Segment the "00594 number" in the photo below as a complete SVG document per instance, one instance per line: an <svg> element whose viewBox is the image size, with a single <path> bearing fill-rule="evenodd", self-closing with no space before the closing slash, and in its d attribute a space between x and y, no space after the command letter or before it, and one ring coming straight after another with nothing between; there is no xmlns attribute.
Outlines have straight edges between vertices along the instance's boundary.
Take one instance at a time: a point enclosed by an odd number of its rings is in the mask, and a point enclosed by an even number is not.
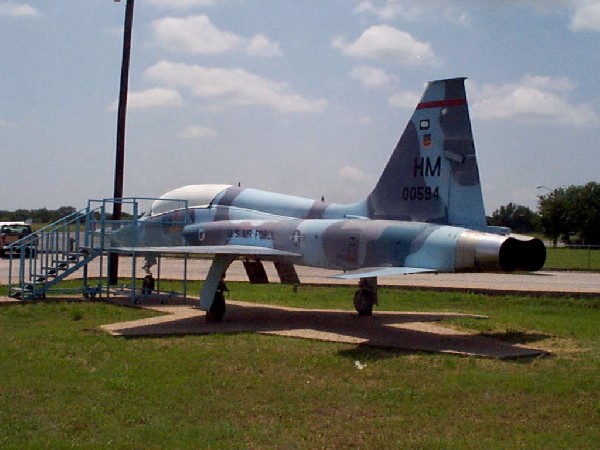
<svg viewBox="0 0 600 450"><path fill-rule="evenodd" d="M432 188L428 186L413 186L411 187L404 187L402 191L402 196L403 200L415 200L419 201L423 200L426 201L439 198L439 187Z"/></svg>

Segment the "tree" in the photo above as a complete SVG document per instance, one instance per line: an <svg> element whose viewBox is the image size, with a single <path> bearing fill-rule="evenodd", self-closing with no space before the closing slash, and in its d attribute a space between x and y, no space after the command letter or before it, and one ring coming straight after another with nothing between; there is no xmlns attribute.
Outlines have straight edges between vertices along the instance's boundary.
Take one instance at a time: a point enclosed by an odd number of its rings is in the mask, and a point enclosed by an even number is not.
<svg viewBox="0 0 600 450"><path fill-rule="evenodd" d="M539 219L536 213L535 213L529 208L525 206L509 203L509 204L502 206L493 212L491 217L488 220L489 225L506 227L510 228L513 232L525 233L534 231Z"/></svg>
<svg viewBox="0 0 600 450"><path fill-rule="evenodd" d="M70 215L76 212L76 208L69 206L62 206L58 209L53 211L50 211L50 222L54 222L61 219L62 218Z"/></svg>
<svg viewBox="0 0 600 450"><path fill-rule="evenodd" d="M541 226L545 234L552 238L555 244L559 238L566 242L571 242L572 237L576 237L577 242L588 245L600 244L600 183L590 182L583 186L572 185L568 187L554 189L551 193L539 197L539 210Z"/></svg>
<svg viewBox="0 0 600 450"><path fill-rule="evenodd" d="M76 212L75 208L68 206L63 206L56 210L49 210L46 208L32 210L20 209L13 211L0 210L0 221L21 221L32 220L33 223L49 223L54 222L66 216Z"/></svg>

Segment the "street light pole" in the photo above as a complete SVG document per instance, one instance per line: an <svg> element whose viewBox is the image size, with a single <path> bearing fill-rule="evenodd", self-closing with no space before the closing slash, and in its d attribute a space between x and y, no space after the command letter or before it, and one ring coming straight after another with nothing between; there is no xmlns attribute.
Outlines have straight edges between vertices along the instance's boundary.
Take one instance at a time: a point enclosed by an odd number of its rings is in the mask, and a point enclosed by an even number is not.
<svg viewBox="0 0 600 450"><path fill-rule="evenodd" d="M119 100L118 105L117 128L116 153L115 166L113 215L112 220L117 221L121 220L122 204L120 200L123 196L125 136L126 132L126 120L128 89L130 58L134 5L134 0L127 0L124 25L123 48L121 71ZM110 271L109 276L109 283L113 285L117 284L118 278L118 255L111 252L109 260ZM116 3L121 0L115 0Z"/></svg>

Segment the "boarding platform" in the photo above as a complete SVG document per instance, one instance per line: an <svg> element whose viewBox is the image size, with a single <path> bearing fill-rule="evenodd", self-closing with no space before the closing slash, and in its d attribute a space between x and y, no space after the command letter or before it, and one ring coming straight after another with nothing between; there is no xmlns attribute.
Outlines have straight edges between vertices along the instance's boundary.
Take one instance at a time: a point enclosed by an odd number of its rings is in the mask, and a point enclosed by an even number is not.
<svg viewBox="0 0 600 450"><path fill-rule="evenodd" d="M142 291L141 281L136 277L143 263L143 257L134 251L118 253L131 257L127 259L131 266L131 279L129 283L116 287L110 285L109 278L112 248L124 245L135 248L140 237L138 223L146 210L143 205L149 205L158 198L135 198L89 200L87 207L41 229L11 244L6 252L9 260L8 283L9 296L23 300L43 299L50 294L80 294L88 299L107 298L118 290L121 297L125 291L133 302L137 302L149 293ZM152 231L160 233L163 228L184 228L190 219L187 201L161 198L161 202L171 203L171 209L182 213L169 216ZM77 272L81 275L81 287L66 289L59 283ZM112 220L110 212L118 201L123 211L122 220ZM187 255L183 255L183 296L187 294ZM158 279L160 283L160 254L157 258ZM95 261L93 274L89 269L91 261ZM151 291L160 292L160 284Z"/></svg>

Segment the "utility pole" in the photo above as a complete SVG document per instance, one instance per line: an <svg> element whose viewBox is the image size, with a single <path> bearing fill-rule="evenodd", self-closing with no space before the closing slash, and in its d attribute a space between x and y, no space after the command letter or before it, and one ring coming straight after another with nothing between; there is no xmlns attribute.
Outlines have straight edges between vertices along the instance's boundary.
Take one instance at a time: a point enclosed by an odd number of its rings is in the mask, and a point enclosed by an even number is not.
<svg viewBox="0 0 600 450"><path fill-rule="evenodd" d="M133 20L134 4L134 0L127 0L124 25L123 46L120 85L120 90L118 106L117 127L116 154L115 164L113 213L112 220L117 221L121 220L122 204L120 200L123 196L125 139L126 129L126 120L130 58L131 43ZM109 284L113 285L117 284L118 278L118 254L112 252L109 256L109 264L110 268L109 279ZM121 0L113 0L117 3Z"/></svg>

